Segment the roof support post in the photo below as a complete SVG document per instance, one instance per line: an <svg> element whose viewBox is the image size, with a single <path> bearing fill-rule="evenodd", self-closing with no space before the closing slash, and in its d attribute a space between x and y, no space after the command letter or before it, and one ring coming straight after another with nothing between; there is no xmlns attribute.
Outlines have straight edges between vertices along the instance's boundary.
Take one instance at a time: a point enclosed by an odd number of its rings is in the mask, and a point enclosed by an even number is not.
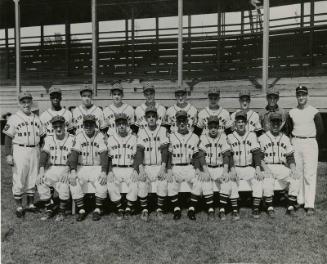
<svg viewBox="0 0 327 264"><path fill-rule="evenodd" d="M6 73L5 75L8 80L10 77L10 66L9 59L10 61L9 44L9 40L8 27L6 27L5 30L5 43L6 51L5 55L6 53L5 59L6 57L6 64L5 69L6 67Z"/></svg>
<svg viewBox="0 0 327 264"><path fill-rule="evenodd" d="M178 0L178 87L181 88L183 87L183 0Z"/></svg>
<svg viewBox="0 0 327 264"><path fill-rule="evenodd" d="M132 49L132 71L134 74L135 70L135 8L136 7L132 6L131 11L131 33Z"/></svg>
<svg viewBox="0 0 327 264"><path fill-rule="evenodd" d="M65 54L66 68L66 72L67 76L70 76L71 65L70 61L71 45L71 27L70 22L67 18L65 25L65 47L66 45Z"/></svg>
<svg viewBox="0 0 327 264"><path fill-rule="evenodd" d="M15 6L15 38L16 58L16 85L17 93L19 94L21 91L21 45L20 26L20 7L19 0L14 0Z"/></svg>
<svg viewBox="0 0 327 264"><path fill-rule="evenodd" d="M129 32L129 21L127 17L125 20L125 51L124 51L126 58L126 75L128 75L129 71L129 55L128 48Z"/></svg>
<svg viewBox="0 0 327 264"><path fill-rule="evenodd" d="M310 3L310 38L309 43L310 51L311 65L314 65L313 46L314 36L314 18L315 8L315 4L314 0L311 0Z"/></svg>
<svg viewBox="0 0 327 264"><path fill-rule="evenodd" d="M301 6L300 19L300 27L303 28L304 24L304 0L301 0L301 4L300 2Z"/></svg>
<svg viewBox="0 0 327 264"><path fill-rule="evenodd" d="M91 0L92 20L92 82L93 92L96 97L97 93L97 57L98 39L98 31L97 12L97 5L96 0Z"/></svg>
<svg viewBox="0 0 327 264"><path fill-rule="evenodd" d="M155 22L156 38L156 48L155 46L156 54L156 73L159 73L160 55L159 57L159 18L157 15L155 18Z"/></svg>
<svg viewBox="0 0 327 264"><path fill-rule="evenodd" d="M269 15L270 10L269 5L269 0L264 0L264 17L263 36L263 56L262 75L262 93L266 93L266 92L268 88L268 76L269 54L269 27L270 13Z"/></svg>
<svg viewBox="0 0 327 264"><path fill-rule="evenodd" d="M221 3L222 2L218 1L217 8L217 40L216 57L216 62L217 64L218 72L220 72L221 68L220 56L221 52L221 24L222 18L221 7Z"/></svg>

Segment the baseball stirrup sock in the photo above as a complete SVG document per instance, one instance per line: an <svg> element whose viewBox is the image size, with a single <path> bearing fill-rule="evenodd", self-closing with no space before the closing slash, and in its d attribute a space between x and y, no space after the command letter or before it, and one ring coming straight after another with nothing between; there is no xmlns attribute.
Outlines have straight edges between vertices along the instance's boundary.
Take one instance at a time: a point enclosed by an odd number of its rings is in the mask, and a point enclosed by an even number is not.
<svg viewBox="0 0 327 264"><path fill-rule="evenodd" d="M161 196L157 196L157 205L158 209L163 210L164 205L164 201L165 197Z"/></svg>
<svg viewBox="0 0 327 264"><path fill-rule="evenodd" d="M102 208L103 204L104 204L105 198L101 198L97 196L95 198L96 208Z"/></svg>
<svg viewBox="0 0 327 264"><path fill-rule="evenodd" d="M170 197L171 203L174 209L174 211L176 210L180 210L179 202L178 197L178 195L174 195L176 196L172 196Z"/></svg>
<svg viewBox="0 0 327 264"><path fill-rule="evenodd" d="M34 193L27 193L27 204L29 205L34 204Z"/></svg>
<svg viewBox="0 0 327 264"><path fill-rule="evenodd" d="M259 208L261 200L261 198L255 197L253 197L253 207L254 209Z"/></svg>
<svg viewBox="0 0 327 264"><path fill-rule="evenodd" d="M213 208L213 204L214 202L213 198L213 194L209 194L211 195L205 195L204 197L207 208L208 209L209 209Z"/></svg>
<svg viewBox="0 0 327 264"><path fill-rule="evenodd" d="M60 200L59 207L59 212L65 212L66 208L67 208L68 200Z"/></svg>
<svg viewBox="0 0 327 264"><path fill-rule="evenodd" d="M294 207L296 205L297 201L297 197L292 195L289 195L288 198L288 206L290 206Z"/></svg>
<svg viewBox="0 0 327 264"><path fill-rule="evenodd" d="M79 198L81 199L77 199L76 198L75 203L78 209L83 209L84 207L84 198Z"/></svg>
<svg viewBox="0 0 327 264"><path fill-rule="evenodd" d="M16 204L21 205L22 203L22 194L18 195L14 195L14 197Z"/></svg>
<svg viewBox="0 0 327 264"><path fill-rule="evenodd" d="M265 197L265 203L267 208L273 207L273 196L269 196L271 197Z"/></svg>
<svg viewBox="0 0 327 264"><path fill-rule="evenodd" d="M219 195L219 199L220 207L225 209L228 203L228 195L220 193Z"/></svg>
<svg viewBox="0 0 327 264"><path fill-rule="evenodd" d="M127 204L126 209L128 211L132 211L134 207L134 202L129 200L127 200Z"/></svg>
<svg viewBox="0 0 327 264"><path fill-rule="evenodd" d="M234 212L236 210L237 211L238 209L238 205L237 198L232 198L231 200L230 198L232 208Z"/></svg>
<svg viewBox="0 0 327 264"><path fill-rule="evenodd" d="M199 196L192 194L191 195L189 205L189 209L192 210L192 209L195 210L197 204L199 199Z"/></svg>
<svg viewBox="0 0 327 264"><path fill-rule="evenodd" d="M122 211L123 209L121 200L119 200L115 202L114 203L117 211Z"/></svg>
<svg viewBox="0 0 327 264"><path fill-rule="evenodd" d="M140 197L139 196L140 203L140 207L141 205L142 210L147 209L147 204L148 206L147 201L147 197L142 198Z"/></svg>

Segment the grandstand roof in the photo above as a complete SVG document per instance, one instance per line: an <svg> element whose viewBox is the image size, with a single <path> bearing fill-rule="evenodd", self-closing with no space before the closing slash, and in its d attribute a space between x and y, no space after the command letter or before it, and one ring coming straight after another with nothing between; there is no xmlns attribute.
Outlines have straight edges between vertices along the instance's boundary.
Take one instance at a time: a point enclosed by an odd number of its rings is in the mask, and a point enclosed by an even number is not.
<svg viewBox="0 0 327 264"><path fill-rule="evenodd" d="M91 0L20 0L21 10L21 27L45 25L65 24L65 20L74 23L91 22ZM177 16L177 0L97 0L98 6L98 17L99 21L117 20L131 18L133 5L134 9L135 18L144 18L173 16ZM196 0L184 0L184 14L190 15L216 13L219 4L223 12L229 12L253 9L249 0L204 0L200 1ZM10 0L0 0L0 28L10 28L14 27L14 1ZM299 4L302 0L270 0L270 6L279 6L293 4ZM305 2L310 2L310 0L303 0Z"/></svg>

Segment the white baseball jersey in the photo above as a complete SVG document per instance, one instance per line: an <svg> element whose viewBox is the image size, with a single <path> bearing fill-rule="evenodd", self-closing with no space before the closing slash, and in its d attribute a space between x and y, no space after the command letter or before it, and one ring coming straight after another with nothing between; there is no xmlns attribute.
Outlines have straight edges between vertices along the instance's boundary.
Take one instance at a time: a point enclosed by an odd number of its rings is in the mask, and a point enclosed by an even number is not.
<svg viewBox="0 0 327 264"><path fill-rule="evenodd" d="M161 152L161 146L168 144L169 144L169 140L167 136L167 132L166 128L159 126L154 130L151 130L147 127L143 129L142 129L138 132L138 136L137 145L144 147L144 165L159 165L162 163Z"/></svg>
<svg viewBox="0 0 327 264"><path fill-rule="evenodd" d="M261 130L262 128L259 116L259 114L252 110L248 110L247 113L247 123L246 127L247 131L248 131L252 132ZM235 119L235 117L236 113L242 111L240 109L235 112L231 114L231 119L234 125Z"/></svg>
<svg viewBox="0 0 327 264"><path fill-rule="evenodd" d="M76 129L76 134L83 130L83 116L88 115L94 115L96 119L96 124L98 129L102 129L106 127L105 121L104 120L104 116L102 110L98 107L94 105L88 109L87 110L84 106L80 105L73 110L73 115L72 113L73 119L73 124Z"/></svg>
<svg viewBox="0 0 327 264"><path fill-rule="evenodd" d="M105 139L103 134L100 131L96 130L94 136L90 138L86 135L84 131L79 132L76 136L73 145L72 150L76 150L79 154L78 163L79 165L90 166L99 166L100 164L100 153L107 151L107 147L105 143Z"/></svg>
<svg viewBox="0 0 327 264"><path fill-rule="evenodd" d="M206 129L207 131L207 119L211 116L217 116L219 120L219 131L222 132L226 129L231 127L232 126L232 122L228 111L220 106L218 109L214 110L209 109L209 107L207 107L201 110L199 113L198 121L197 126L202 129L204 129L204 134Z"/></svg>
<svg viewBox="0 0 327 264"><path fill-rule="evenodd" d="M73 128L72 117L72 113L68 110L64 108L58 111L55 111L50 108L49 109L42 113L40 117L41 122L44 128L44 131L48 134L46 135L52 134L54 133L51 122L50 122L53 117L56 116L62 116L66 119L65 120L66 131L71 129Z"/></svg>
<svg viewBox="0 0 327 264"><path fill-rule="evenodd" d="M143 104L137 107L135 111L135 113L136 125L140 127L141 128L147 127L147 123L145 119L145 111L147 107L145 103L143 103ZM163 121L164 123L166 112L166 108L163 106L157 103L155 103L155 108L157 109L157 113L158 117L157 125L161 125Z"/></svg>
<svg viewBox="0 0 327 264"><path fill-rule="evenodd" d="M40 141L40 137L44 135L43 128L39 117L32 113L29 115L27 115L20 110L11 116L10 116L3 130L3 133L11 137L13 144L18 144L31 146L32 145L38 145Z"/></svg>
<svg viewBox="0 0 327 264"><path fill-rule="evenodd" d="M303 109L295 108L291 109L289 113L289 115L293 122L293 129L292 133L294 136L305 137L315 137L317 132L316 129L316 125L314 121L315 116L319 111L315 108L309 105L307 107Z"/></svg>
<svg viewBox="0 0 327 264"><path fill-rule="evenodd" d="M103 111L104 117L106 123L106 127L107 125L109 129L108 131L108 134L112 134L115 129L115 114L124 113L127 115L128 119L128 123L129 125L134 124L134 111L133 107L129 105L124 103L119 108L112 104L104 109Z"/></svg>
<svg viewBox="0 0 327 264"><path fill-rule="evenodd" d="M136 153L137 139L135 135L131 133L129 133L126 137L122 137L117 133L115 132L109 137L107 141L108 151L109 156L112 158L112 164L114 165L125 166L132 166L134 161L134 158Z"/></svg>
<svg viewBox="0 0 327 264"><path fill-rule="evenodd" d="M233 153L234 165L243 167L252 165L253 163L253 157L252 153L256 150L260 150L260 147L256 134L253 132L246 131L246 132L243 136L239 135L235 130L234 132L230 134L227 136L227 140L229 144L231 147Z"/></svg>
<svg viewBox="0 0 327 264"><path fill-rule="evenodd" d="M268 164L286 164L286 156L287 156L293 153L294 151L289 138L285 134L281 133L276 137L272 135L270 131L268 131L259 137L259 141L262 153L264 153L264 161Z"/></svg>
<svg viewBox="0 0 327 264"><path fill-rule="evenodd" d="M173 132L177 131L176 121L176 117L175 116L178 111L183 110L187 112L188 118L188 126L189 130L193 131L193 126L197 124L198 112L196 108L189 103L187 103L187 105L183 108L178 107L176 104L168 108L167 112L166 113L166 119L165 123L171 126L171 132Z"/></svg>
<svg viewBox="0 0 327 264"><path fill-rule="evenodd" d="M170 135L169 140L170 143L169 150L172 154L172 164L183 164L188 163L189 165L192 161L192 158L194 154L198 152L199 137L193 133L191 132L188 133L184 135L177 132L175 132Z"/></svg>
<svg viewBox="0 0 327 264"><path fill-rule="evenodd" d="M202 134L200 138L199 149L205 152L206 156L206 161L207 165L211 165L214 166L219 165L223 165L223 153L231 149L228 143L227 142L227 137L225 133L221 133L215 138L210 137L208 134Z"/></svg>
<svg viewBox="0 0 327 264"><path fill-rule="evenodd" d="M74 138L71 134L66 134L66 136L61 140L57 139L55 135L46 135L44 145L42 150L48 153L49 155L49 160L51 165L61 165L65 166L67 163L68 155L70 154L72 146L73 146Z"/></svg>

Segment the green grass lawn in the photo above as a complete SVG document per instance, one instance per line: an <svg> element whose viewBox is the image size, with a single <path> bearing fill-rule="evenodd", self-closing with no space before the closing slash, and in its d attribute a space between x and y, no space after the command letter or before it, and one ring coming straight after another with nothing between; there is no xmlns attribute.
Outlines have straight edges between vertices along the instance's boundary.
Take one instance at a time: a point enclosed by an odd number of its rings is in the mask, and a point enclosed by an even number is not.
<svg viewBox="0 0 327 264"><path fill-rule="evenodd" d="M249 208L241 208L241 221L234 223L229 218L224 223L217 218L215 222L207 222L206 213L199 213L195 222L188 220L184 211L182 220L174 222L171 214L165 215L164 221L157 221L152 214L149 223L142 222L138 215L127 221L118 222L112 213L104 216L99 222L92 222L90 215L84 222L76 223L74 216L68 216L63 223L56 223L53 219L47 222L40 221L41 214L27 214L24 220L18 219L14 214L15 206L11 191L11 169L6 165L2 154L1 181L1 195L2 263L15 263L19 264L30 263L76 263L80 264L93 263L189 263L327 263L327 163L319 163L319 170L316 209L316 215L312 217L306 217L303 209L298 210L298 218L292 219L286 216L284 208L276 208L276 219L269 219L264 213L259 221L251 218L251 212Z"/></svg>

